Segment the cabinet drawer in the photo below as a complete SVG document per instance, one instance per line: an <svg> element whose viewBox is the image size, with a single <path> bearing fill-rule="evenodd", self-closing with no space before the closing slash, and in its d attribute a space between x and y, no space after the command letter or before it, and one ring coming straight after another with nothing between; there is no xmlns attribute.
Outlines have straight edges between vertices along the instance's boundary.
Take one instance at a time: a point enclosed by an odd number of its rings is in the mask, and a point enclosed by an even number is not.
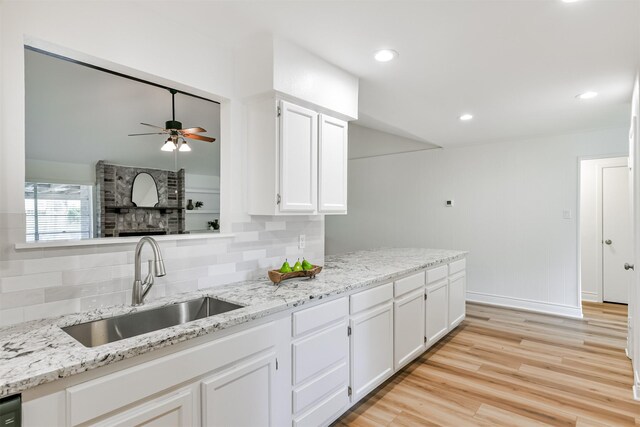
<svg viewBox="0 0 640 427"><path fill-rule="evenodd" d="M331 422L341 413L348 404L349 399L346 386L331 395L319 404L300 416L293 419L293 427L314 427L327 425Z"/></svg>
<svg viewBox="0 0 640 427"><path fill-rule="evenodd" d="M293 356L293 384L297 385L337 363L343 360L347 360L348 354L348 346L347 323L342 322L338 324L292 344Z"/></svg>
<svg viewBox="0 0 640 427"><path fill-rule="evenodd" d="M292 315L292 328L293 336L297 337L319 327L345 319L348 315L348 302L346 297L334 301L325 303L314 307L297 312Z"/></svg>
<svg viewBox="0 0 640 427"><path fill-rule="evenodd" d="M350 313L354 314L386 302L393 299L393 283L389 283L369 290L358 293L350 296Z"/></svg>
<svg viewBox="0 0 640 427"><path fill-rule="evenodd" d="M310 382L293 390L293 413L299 413L314 403L320 400L322 397L339 388L346 388L349 375L348 370L347 359L344 362Z"/></svg>
<svg viewBox="0 0 640 427"><path fill-rule="evenodd" d="M448 274L447 265L442 265L444 266L437 267L426 271L427 280L427 284L433 283L437 281L447 277Z"/></svg>
<svg viewBox="0 0 640 427"><path fill-rule="evenodd" d="M449 264L449 273L447 274L451 275L459 272L465 270L466 266L466 259L460 259L462 260L455 261Z"/></svg>
<svg viewBox="0 0 640 427"><path fill-rule="evenodd" d="M425 272L423 271L421 272L395 281L394 286L394 292L396 298L410 292L420 288L425 285Z"/></svg>

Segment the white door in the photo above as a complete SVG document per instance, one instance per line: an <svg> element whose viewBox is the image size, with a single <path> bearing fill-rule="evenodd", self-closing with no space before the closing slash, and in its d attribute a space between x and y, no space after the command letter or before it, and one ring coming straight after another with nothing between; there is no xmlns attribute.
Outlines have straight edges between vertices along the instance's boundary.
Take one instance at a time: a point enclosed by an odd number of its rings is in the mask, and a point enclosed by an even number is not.
<svg viewBox="0 0 640 427"><path fill-rule="evenodd" d="M605 167L602 171L602 191L603 261L603 298L604 302L627 303L631 276L624 268L624 264L629 262L632 258L632 240L631 212L629 186L629 170L627 166Z"/></svg>
<svg viewBox="0 0 640 427"><path fill-rule="evenodd" d="M424 324L423 320L425 315L425 295L423 287L399 299L394 302L394 367L397 369L408 363L424 351L425 347L425 339Z"/></svg>
<svg viewBox="0 0 640 427"><path fill-rule="evenodd" d="M347 210L347 174L348 152L348 139L347 122L324 115L320 115L319 152L319 211L323 213L346 214Z"/></svg>
<svg viewBox="0 0 640 427"><path fill-rule="evenodd" d="M427 287L426 293L427 297L426 302L425 326L426 334L427 347L429 347L447 333L449 325L448 318L448 280L445 279Z"/></svg>
<svg viewBox="0 0 640 427"><path fill-rule="evenodd" d="M281 100L280 120L279 151L280 196L279 201L280 211L287 212L315 213L317 205L317 146L318 130L317 113L313 111Z"/></svg>
<svg viewBox="0 0 640 427"><path fill-rule="evenodd" d="M466 307L465 308L466 296L466 278L464 272L450 277L449 278L449 287L448 291L449 303L448 309L449 321L449 329L450 329L458 325L465 317Z"/></svg>
<svg viewBox="0 0 640 427"><path fill-rule="evenodd" d="M353 392L353 402L358 401L393 373L393 303L390 302L353 317L350 322L352 331L351 340L351 381Z"/></svg>
<svg viewBox="0 0 640 427"><path fill-rule="evenodd" d="M263 356L245 361L237 366L214 375L202 381L202 425L210 427L257 427L273 425L274 378L275 372L275 352L269 352Z"/></svg>

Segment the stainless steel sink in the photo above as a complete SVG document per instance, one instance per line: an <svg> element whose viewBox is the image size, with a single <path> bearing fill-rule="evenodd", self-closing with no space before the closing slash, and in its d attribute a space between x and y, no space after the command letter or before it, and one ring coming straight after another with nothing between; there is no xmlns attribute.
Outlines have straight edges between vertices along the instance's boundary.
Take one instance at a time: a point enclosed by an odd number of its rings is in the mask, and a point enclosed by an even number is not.
<svg viewBox="0 0 640 427"><path fill-rule="evenodd" d="M87 347L94 347L150 332L242 308L242 306L209 297L204 297L197 299L156 308L75 325L62 328L69 335Z"/></svg>

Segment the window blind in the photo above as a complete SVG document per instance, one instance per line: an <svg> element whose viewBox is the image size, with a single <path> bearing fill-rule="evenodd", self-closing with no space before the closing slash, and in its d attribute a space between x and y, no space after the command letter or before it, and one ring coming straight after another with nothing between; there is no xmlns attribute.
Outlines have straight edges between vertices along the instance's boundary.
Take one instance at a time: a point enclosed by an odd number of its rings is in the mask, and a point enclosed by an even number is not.
<svg viewBox="0 0 640 427"><path fill-rule="evenodd" d="M93 233L92 208L92 186L88 185L43 183L37 183L27 182L25 185L26 241L40 241L91 238Z"/></svg>

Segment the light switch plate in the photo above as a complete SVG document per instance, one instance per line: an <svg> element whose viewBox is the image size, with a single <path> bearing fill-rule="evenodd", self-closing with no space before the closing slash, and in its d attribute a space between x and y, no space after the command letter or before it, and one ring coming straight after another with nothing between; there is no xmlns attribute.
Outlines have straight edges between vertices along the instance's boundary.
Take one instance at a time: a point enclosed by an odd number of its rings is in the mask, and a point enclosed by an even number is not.
<svg viewBox="0 0 640 427"><path fill-rule="evenodd" d="M563 211L563 219L571 219L572 217L572 213L570 209L566 209L564 210Z"/></svg>

